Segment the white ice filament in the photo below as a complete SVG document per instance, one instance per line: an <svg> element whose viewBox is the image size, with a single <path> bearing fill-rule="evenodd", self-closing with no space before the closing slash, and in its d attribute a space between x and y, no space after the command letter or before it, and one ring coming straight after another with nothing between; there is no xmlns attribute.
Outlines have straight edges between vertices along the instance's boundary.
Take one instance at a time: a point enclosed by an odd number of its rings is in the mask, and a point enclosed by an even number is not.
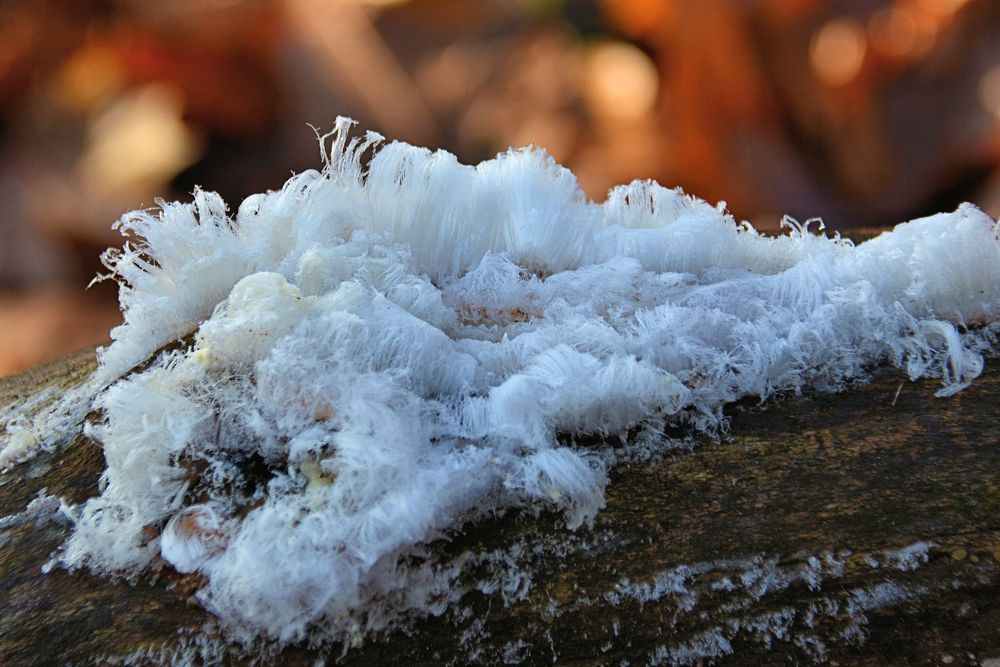
<svg viewBox="0 0 1000 667"><path fill-rule="evenodd" d="M994 323L1000 315L1000 241L997 224L973 206L909 223L860 246L797 229L779 238L767 238L713 206L647 181L613 189L603 206L586 201L572 174L538 150L515 150L471 168L450 155L368 137L347 142L348 121L340 119L325 169L298 174L279 191L249 197L232 217L218 196L198 191L192 204L163 204L160 213L135 212L121 219L122 230L143 241L106 259L121 288L125 321L101 356L99 379L110 386L95 399L105 418L88 430L103 445L108 463L100 495L74 510L75 532L64 550L65 565L134 575L162 558L181 572L200 572L208 578L200 599L238 632L294 641L312 629L354 639L411 611L437 613L448 600L448 572L403 561L464 523L513 507L551 507L563 513L570 529L589 522L604 504L605 463L585 447L565 445L556 434L609 436L654 423L677 423L710 430L720 426L723 405L742 397L812 389L835 392L880 362L942 379L942 394L959 390L979 374L995 327L968 331L965 325ZM145 371L126 375L166 343L193 332L191 348L162 355ZM375 146L365 170L360 155Z"/></svg>

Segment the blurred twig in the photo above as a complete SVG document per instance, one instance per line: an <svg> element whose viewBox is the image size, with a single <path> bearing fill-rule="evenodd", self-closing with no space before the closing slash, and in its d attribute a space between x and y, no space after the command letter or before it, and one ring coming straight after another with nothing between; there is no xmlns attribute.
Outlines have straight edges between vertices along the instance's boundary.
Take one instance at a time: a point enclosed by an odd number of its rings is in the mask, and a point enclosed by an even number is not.
<svg viewBox="0 0 1000 667"><path fill-rule="evenodd" d="M433 116L417 85L398 60L372 24L370 11L360 4L344 0L291 0L286 5L290 24L314 54L322 72L336 81L345 80L386 133L422 145L440 145L440 133Z"/></svg>

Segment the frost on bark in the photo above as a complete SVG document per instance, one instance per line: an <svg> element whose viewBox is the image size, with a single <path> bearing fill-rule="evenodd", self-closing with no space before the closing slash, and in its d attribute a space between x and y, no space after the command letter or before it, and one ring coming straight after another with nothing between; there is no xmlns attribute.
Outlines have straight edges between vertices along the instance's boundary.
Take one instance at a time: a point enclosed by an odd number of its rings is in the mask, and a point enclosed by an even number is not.
<svg viewBox="0 0 1000 667"><path fill-rule="evenodd" d="M798 663L812 660L843 664L989 664L1000 656L1000 376L993 359L982 376L954 398L934 398L937 381L908 382L896 371L877 372L872 382L840 394L778 399L763 407L747 401L730 407L731 431L721 442L699 439L691 449L674 449L659 459L612 469L606 503L592 529L568 530L561 516L510 512L428 545L428 560L462 564L456 585L466 593L439 616L414 620L408 631L376 636L343 655L342 664L545 663L579 661L588 664ZM81 434L70 444L10 469L0 479L0 663L13 665L243 661L250 652L266 664L308 665L341 657L342 647L292 646L277 654L264 643L241 649L225 645L213 617L190 598L203 582L165 566L132 582L43 567L70 532L54 498L76 504L96 494L105 459L99 446ZM0 403L8 410L44 402L31 399L48 388L53 395L78 382L94 367L93 354L83 353L37 371L0 381Z"/></svg>

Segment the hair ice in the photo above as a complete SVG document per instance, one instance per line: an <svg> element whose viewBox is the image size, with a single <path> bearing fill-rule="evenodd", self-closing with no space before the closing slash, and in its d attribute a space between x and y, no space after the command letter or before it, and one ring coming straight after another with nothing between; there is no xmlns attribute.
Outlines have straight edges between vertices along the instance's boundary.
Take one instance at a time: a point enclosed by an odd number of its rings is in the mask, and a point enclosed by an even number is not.
<svg viewBox="0 0 1000 667"><path fill-rule="evenodd" d="M127 214L118 225L134 242L104 258L120 289L124 321L100 355L98 407L104 416L87 431L103 445L108 463L98 496L69 511L76 527L61 556L65 565L130 576L163 562L207 578L199 598L238 634L296 641L311 632L352 642L411 613L440 613L455 573L417 558L422 545L497 511L518 507L556 509L573 529L590 521L604 504L605 458L556 435L618 435L643 425L673 423L715 430L728 401L808 388L836 391L880 362L943 379L942 394L955 392L979 375L994 329L968 330L967 325L995 322L1000 314L1000 242L997 224L973 206L909 223L860 246L795 228L789 235L768 239L715 206L647 181L614 188L602 206L585 200L572 174L539 150L512 150L477 166L462 165L451 155L368 136L348 141L349 120L339 119L323 170L300 173L279 190L249 197L232 216L218 195L196 190L194 202ZM190 348L160 354L145 371L128 373L166 344L191 333ZM360 156L370 148L375 152L365 169Z"/></svg>

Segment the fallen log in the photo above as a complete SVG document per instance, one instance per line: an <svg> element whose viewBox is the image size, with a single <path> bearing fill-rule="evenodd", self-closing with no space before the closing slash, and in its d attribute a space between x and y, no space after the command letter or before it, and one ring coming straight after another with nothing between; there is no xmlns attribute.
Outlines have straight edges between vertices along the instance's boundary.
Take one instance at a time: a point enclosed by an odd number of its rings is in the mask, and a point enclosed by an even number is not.
<svg viewBox="0 0 1000 667"><path fill-rule="evenodd" d="M937 382L908 382L896 371L878 371L871 382L841 394L782 398L764 406L745 401L730 407L731 431L721 442L696 438L658 458L613 469L605 508L592 527L569 532L560 516L517 512L479 523L427 547L438 562L464 562L462 598L437 617L415 619L407 630L374 637L357 648L294 646L280 650L261 643L247 647L230 646L211 615L191 598L200 581L167 568L129 583L45 566L70 531L55 498L76 504L96 494L105 459L99 446L81 433L73 443L17 465L0 476L0 661L12 665L79 664L243 663L310 665L321 659L359 665L579 662L585 664L741 664L827 661L831 664L1000 664L1000 371L993 360L982 377L952 399L934 398ZM47 389L60 391L79 382L96 366L92 351L0 382L0 404L9 416Z"/></svg>

